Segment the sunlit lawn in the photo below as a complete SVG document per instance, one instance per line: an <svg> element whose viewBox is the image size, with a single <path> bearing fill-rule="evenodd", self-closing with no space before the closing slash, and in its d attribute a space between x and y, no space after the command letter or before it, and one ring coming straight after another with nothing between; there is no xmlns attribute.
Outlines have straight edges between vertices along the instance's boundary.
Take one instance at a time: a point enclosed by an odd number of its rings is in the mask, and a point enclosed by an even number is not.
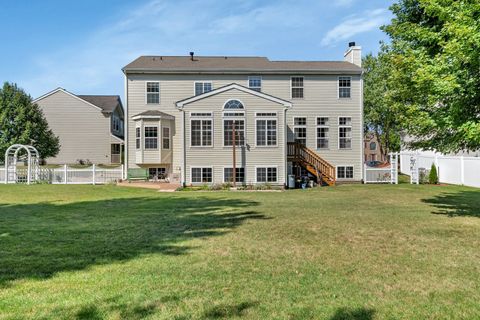
<svg viewBox="0 0 480 320"><path fill-rule="evenodd" d="M0 185L0 319L231 319L472 319L480 317L480 190L453 186L415 186L395 185L348 185L304 191L272 192L197 192L159 193L155 191L107 186L70 186L56 185L10 186Z"/></svg>

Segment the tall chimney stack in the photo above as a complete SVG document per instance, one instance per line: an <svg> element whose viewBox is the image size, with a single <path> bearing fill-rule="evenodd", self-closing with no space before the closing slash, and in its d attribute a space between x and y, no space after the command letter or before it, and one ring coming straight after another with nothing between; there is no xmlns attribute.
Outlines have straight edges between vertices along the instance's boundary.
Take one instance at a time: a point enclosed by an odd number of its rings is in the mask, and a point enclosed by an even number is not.
<svg viewBox="0 0 480 320"><path fill-rule="evenodd" d="M346 61L361 67L362 63L361 48L360 46L356 46L356 42L349 42L349 46L344 55L344 61Z"/></svg>
<svg viewBox="0 0 480 320"><path fill-rule="evenodd" d="M191 60L192 61L194 61L194 52L190 52Z"/></svg>

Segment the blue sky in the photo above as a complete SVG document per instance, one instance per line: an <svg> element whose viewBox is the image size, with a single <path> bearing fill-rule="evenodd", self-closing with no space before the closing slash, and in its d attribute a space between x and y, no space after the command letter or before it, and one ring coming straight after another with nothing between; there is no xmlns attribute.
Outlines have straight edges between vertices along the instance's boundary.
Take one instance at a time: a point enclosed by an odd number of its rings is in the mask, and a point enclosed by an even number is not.
<svg viewBox="0 0 480 320"><path fill-rule="evenodd" d="M123 96L123 76L121 68L140 55L187 55L192 50L197 55L243 55L266 56L272 60L340 60L349 41L355 41L362 46L364 54L378 51L379 41L388 39L378 26L388 23L392 17L388 8L394 1L380 0L267 0L263 1L255 0L154 0L132 1L108 0L56 1L13 1L1 0L0 35L2 43L0 54L0 81L15 82L35 98L57 87L62 87L76 94L118 94Z"/></svg>

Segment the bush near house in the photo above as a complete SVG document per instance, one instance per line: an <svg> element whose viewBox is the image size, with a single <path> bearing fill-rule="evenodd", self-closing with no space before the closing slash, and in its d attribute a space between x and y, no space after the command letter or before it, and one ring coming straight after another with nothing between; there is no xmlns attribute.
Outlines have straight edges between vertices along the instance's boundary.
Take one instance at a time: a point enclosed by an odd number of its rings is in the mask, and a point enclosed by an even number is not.
<svg viewBox="0 0 480 320"><path fill-rule="evenodd" d="M437 172L437 169L435 165L436 164L432 164L429 174L429 183L432 184L438 184L439 180Z"/></svg>

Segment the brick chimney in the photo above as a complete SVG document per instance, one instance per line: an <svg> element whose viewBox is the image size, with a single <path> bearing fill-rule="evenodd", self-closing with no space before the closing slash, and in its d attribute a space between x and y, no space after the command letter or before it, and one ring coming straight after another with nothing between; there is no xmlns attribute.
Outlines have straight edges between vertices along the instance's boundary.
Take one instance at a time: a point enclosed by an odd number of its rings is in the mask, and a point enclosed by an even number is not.
<svg viewBox="0 0 480 320"><path fill-rule="evenodd" d="M344 61L346 61L354 64L360 67L361 67L362 61L361 50L361 46L356 46L355 42L350 42L348 48L344 54Z"/></svg>

